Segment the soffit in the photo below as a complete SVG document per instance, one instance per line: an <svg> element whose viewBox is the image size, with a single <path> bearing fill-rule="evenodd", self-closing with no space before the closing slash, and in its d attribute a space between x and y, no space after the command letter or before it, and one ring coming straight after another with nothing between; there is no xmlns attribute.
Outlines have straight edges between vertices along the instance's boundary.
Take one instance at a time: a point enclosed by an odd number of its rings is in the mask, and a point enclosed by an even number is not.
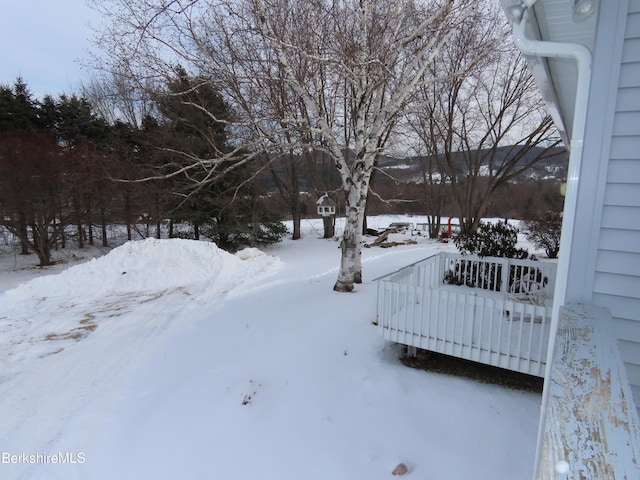
<svg viewBox="0 0 640 480"><path fill-rule="evenodd" d="M536 59L528 57L527 59L537 84L540 89L551 114L559 130L570 138L572 130L577 80L577 67L574 60L559 58ZM530 18L527 33L531 38L555 42L583 44L592 52L595 39L597 14L591 15L587 20L575 20L573 13L573 0L538 0L534 6L534 18ZM516 0L501 0L503 7L521 3Z"/></svg>

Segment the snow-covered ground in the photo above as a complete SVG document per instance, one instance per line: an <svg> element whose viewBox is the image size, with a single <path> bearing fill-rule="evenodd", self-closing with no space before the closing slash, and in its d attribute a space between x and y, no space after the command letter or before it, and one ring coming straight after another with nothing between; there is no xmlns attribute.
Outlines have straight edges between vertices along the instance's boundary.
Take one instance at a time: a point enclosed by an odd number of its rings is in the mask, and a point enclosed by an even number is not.
<svg viewBox="0 0 640 480"><path fill-rule="evenodd" d="M397 360L401 349L380 339L374 325L376 289L373 279L450 246L419 237L416 245L363 249L364 283L352 294L332 292L339 264L338 241L319 239L322 221L303 221L304 239L288 240L263 250L249 249L232 256L210 243L184 240L149 240L127 243L94 260L69 258L66 271L59 266L47 270L20 268L21 260L5 250L0 259L0 372L0 479L105 479L238 479L317 480L390 479L395 466L403 461L410 469L407 477L427 480L530 479L533 466L540 396L405 367ZM381 217L369 219L369 227L382 227L405 218Z"/></svg>

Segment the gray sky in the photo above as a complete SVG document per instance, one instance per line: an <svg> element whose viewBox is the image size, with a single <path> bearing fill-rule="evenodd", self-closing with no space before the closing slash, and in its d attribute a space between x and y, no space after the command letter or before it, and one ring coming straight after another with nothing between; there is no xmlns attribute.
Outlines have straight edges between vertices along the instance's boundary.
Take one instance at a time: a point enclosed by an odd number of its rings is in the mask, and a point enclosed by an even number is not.
<svg viewBox="0 0 640 480"><path fill-rule="evenodd" d="M0 0L0 84L13 84L17 76L22 76L36 99L40 99L47 93L56 96L61 93L71 93L78 90L81 79L87 81L88 72L79 65L79 60L88 58L87 51L92 48L90 41L93 34L88 24L99 24L99 15L88 7L84 0Z"/></svg>

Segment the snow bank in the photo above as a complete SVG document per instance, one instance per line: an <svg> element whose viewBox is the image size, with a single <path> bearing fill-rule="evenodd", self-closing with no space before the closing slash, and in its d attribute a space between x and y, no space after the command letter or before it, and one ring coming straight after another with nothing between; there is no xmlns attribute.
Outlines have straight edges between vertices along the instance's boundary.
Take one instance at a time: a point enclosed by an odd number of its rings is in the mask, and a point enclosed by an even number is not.
<svg viewBox="0 0 640 480"><path fill-rule="evenodd" d="M280 260L252 248L232 256L212 243L178 239L164 240L148 239L124 244L104 256L70 268L59 274L36 278L0 295L0 411L11 413L0 420L0 439L16 451L41 451L60 434L61 428L92 398L109 398L117 382L132 374L177 331L190 327L192 307L210 309L228 293L260 281L280 269ZM29 465L0 465L1 478L22 478L22 473ZM44 402L42 397L47 392L57 392Z"/></svg>
<svg viewBox="0 0 640 480"><path fill-rule="evenodd" d="M58 274L40 277L0 294L0 333L5 341L0 346L0 381L11 377L30 359L47 357L69 348L95 332L112 331L119 320L133 314L144 321L125 327L131 331L140 328L139 335L148 335L147 329L164 329L171 323L172 312L192 306L211 303L241 286L251 285L276 272L280 267L281 261L256 249L249 249L234 255L219 249L214 243L180 239L160 240L148 239L143 241L128 242L104 256L70 268ZM164 306L159 306L159 299L164 299Z"/></svg>
<svg viewBox="0 0 640 480"><path fill-rule="evenodd" d="M57 275L37 278L25 284L7 292L3 300L7 302L46 295L47 297L88 295L97 296L122 292L144 292L180 289L190 291L215 280L220 285L224 284L228 289L230 278L235 280L235 284L244 280L253 279L260 274L273 272L279 262L273 257L268 256L256 249L248 249L232 255L218 248L214 243L180 239L159 240L155 239L129 242L113 250L107 255L70 268Z"/></svg>

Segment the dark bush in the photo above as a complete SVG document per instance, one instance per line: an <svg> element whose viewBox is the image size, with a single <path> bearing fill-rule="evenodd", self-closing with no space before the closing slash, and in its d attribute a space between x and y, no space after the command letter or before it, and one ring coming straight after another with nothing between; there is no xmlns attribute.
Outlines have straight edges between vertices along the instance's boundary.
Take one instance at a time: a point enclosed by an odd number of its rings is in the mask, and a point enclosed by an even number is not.
<svg viewBox="0 0 640 480"><path fill-rule="evenodd" d="M202 233L213 240L219 247L227 251L234 252L246 247L258 247L272 244L281 241L288 231L285 225L281 222L272 218L263 218L260 222L250 223L242 223L238 222L219 224L214 222L205 224L201 228Z"/></svg>
<svg viewBox="0 0 640 480"><path fill-rule="evenodd" d="M524 259L528 257L528 251L517 247L517 237L518 229L505 221L494 224L481 223L475 233L462 233L454 239L457 249L464 255L476 255L480 257L496 257ZM475 288L497 291L502 288L502 265L470 259L468 260L456 260L451 269L446 272L443 281L448 284L464 285ZM541 277L542 273L538 269L512 266L509 275L509 288L518 288L514 283L518 277L522 277L526 273L527 277ZM527 268L526 272L521 269Z"/></svg>
<svg viewBox="0 0 640 480"><path fill-rule="evenodd" d="M493 224L481 222L476 232L463 232L454 239L455 244L461 254L474 254L480 257L485 257L489 256L493 257L514 258L523 259L528 257L528 251L525 249L517 248L517 234L519 230L515 227L511 225L506 221Z"/></svg>
<svg viewBox="0 0 640 480"><path fill-rule="evenodd" d="M543 249L549 258L557 258L560 246L560 242L562 223L562 212L554 211L549 211L533 220L524 222L524 229L527 239L533 243L538 248Z"/></svg>

